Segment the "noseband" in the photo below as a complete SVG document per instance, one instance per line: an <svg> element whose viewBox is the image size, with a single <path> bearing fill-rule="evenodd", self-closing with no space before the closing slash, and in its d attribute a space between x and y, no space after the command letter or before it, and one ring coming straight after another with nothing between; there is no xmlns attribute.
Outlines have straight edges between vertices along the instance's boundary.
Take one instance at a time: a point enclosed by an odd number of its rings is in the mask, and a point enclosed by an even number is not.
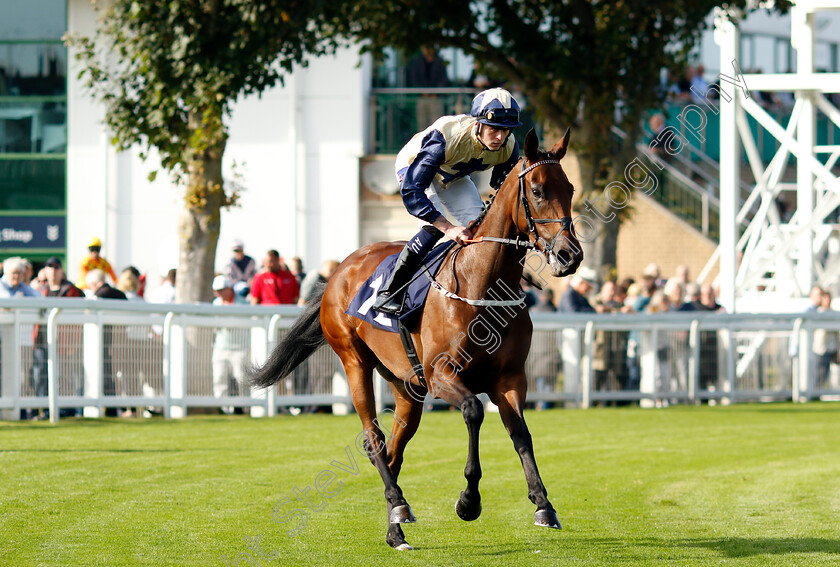
<svg viewBox="0 0 840 567"><path fill-rule="evenodd" d="M542 242L542 251L552 251L557 238L563 230L572 230L572 217L563 217L555 219L543 218L533 218L531 213L526 191L525 175L534 169L542 165L551 164L561 164L558 160L547 159L532 163L526 167L523 167L518 175L519 179L519 200L517 204L516 214L514 218L518 219L520 203L522 207L526 218L528 233L533 236L533 248L537 249L537 243ZM549 224L552 223L560 223L561 227L551 244L546 249L545 240L536 232L536 224ZM521 163L525 165L525 157Z"/></svg>

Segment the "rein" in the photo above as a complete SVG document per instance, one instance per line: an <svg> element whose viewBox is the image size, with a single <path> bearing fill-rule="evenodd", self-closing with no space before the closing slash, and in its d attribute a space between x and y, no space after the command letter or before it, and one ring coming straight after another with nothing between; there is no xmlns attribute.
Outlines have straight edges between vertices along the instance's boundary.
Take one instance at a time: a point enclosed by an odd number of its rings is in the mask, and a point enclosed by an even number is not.
<svg viewBox="0 0 840 567"><path fill-rule="evenodd" d="M494 300L472 299L462 297L445 289L439 282L430 277L431 287L443 295L448 298L462 301L474 306L486 306L490 307L507 306L524 306L526 295L520 290L519 298L515 300Z"/></svg>
<svg viewBox="0 0 840 567"><path fill-rule="evenodd" d="M517 204L515 218L518 219L520 205L522 206L526 219L529 236L526 240L503 238L498 237L482 236L464 241L468 243L494 242L547 252L552 251L557 238L556 236L550 246L546 246L546 241L536 232L536 224L561 223L561 230L557 232L558 237L563 230L571 230L573 218L569 217L563 217L558 219L540 218L533 218L527 198L525 175L541 165L560 164L558 160L546 159L532 163L526 167L522 167L518 175L519 181L519 197ZM444 289L426 270L425 272L434 289L446 297L462 301L474 306L523 306L525 301L525 295L520 289L520 297L516 300L486 300L465 298ZM492 196L487 207L479 219L470 227L474 229L478 226L492 203ZM525 166L525 157L522 157L522 165Z"/></svg>

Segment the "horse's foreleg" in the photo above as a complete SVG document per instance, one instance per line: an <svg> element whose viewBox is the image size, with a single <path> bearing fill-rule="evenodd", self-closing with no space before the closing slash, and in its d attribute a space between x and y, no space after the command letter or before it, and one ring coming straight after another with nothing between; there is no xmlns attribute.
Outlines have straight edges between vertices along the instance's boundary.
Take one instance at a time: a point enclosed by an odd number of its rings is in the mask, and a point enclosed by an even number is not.
<svg viewBox="0 0 840 567"><path fill-rule="evenodd" d="M550 527L559 529L561 526L554 509L547 497L547 492L540 475L534 456L532 439L522 413L525 396L525 377L516 380L516 387L505 391L491 393L491 400L498 405L501 418L512 440L521 461L529 490L529 498L537 507L534 519L535 525Z"/></svg>
<svg viewBox="0 0 840 567"><path fill-rule="evenodd" d="M469 521L477 519L481 513L481 498L479 490L479 482L482 476L479 454L479 436L480 428L484 418L484 410L483 405L473 393L456 381L450 381L442 386L440 397L460 409L468 430L469 440L467 461L464 473L467 481L467 487L460 495L456 505L456 513L462 520Z"/></svg>
<svg viewBox="0 0 840 567"><path fill-rule="evenodd" d="M481 513L481 498L478 487L482 474L479 456L479 432L484 416L483 404L474 396L464 399L461 405L462 414L468 429L469 439L468 457L464 475L467 481L467 487L461 494L456 504L456 512L462 520L469 521L477 519Z"/></svg>

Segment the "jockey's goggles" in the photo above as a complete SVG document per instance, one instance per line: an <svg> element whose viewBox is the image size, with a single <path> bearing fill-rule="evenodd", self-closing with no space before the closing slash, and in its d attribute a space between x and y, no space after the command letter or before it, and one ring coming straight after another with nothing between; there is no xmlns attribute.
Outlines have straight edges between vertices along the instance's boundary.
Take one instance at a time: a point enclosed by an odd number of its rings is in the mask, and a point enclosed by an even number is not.
<svg viewBox="0 0 840 567"><path fill-rule="evenodd" d="M519 113L516 109L508 108L503 108L501 109L492 109L486 112L484 116L488 121L501 122L518 122L519 117Z"/></svg>

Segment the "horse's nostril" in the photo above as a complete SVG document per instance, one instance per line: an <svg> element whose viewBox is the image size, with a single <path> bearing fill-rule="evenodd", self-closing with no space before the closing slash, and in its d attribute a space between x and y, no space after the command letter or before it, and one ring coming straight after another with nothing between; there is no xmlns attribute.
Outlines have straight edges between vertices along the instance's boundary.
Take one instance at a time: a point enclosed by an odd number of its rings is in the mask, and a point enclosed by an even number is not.
<svg viewBox="0 0 840 567"><path fill-rule="evenodd" d="M557 260L565 267L568 267L573 261L572 255L568 251L564 250L561 250L556 253Z"/></svg>

